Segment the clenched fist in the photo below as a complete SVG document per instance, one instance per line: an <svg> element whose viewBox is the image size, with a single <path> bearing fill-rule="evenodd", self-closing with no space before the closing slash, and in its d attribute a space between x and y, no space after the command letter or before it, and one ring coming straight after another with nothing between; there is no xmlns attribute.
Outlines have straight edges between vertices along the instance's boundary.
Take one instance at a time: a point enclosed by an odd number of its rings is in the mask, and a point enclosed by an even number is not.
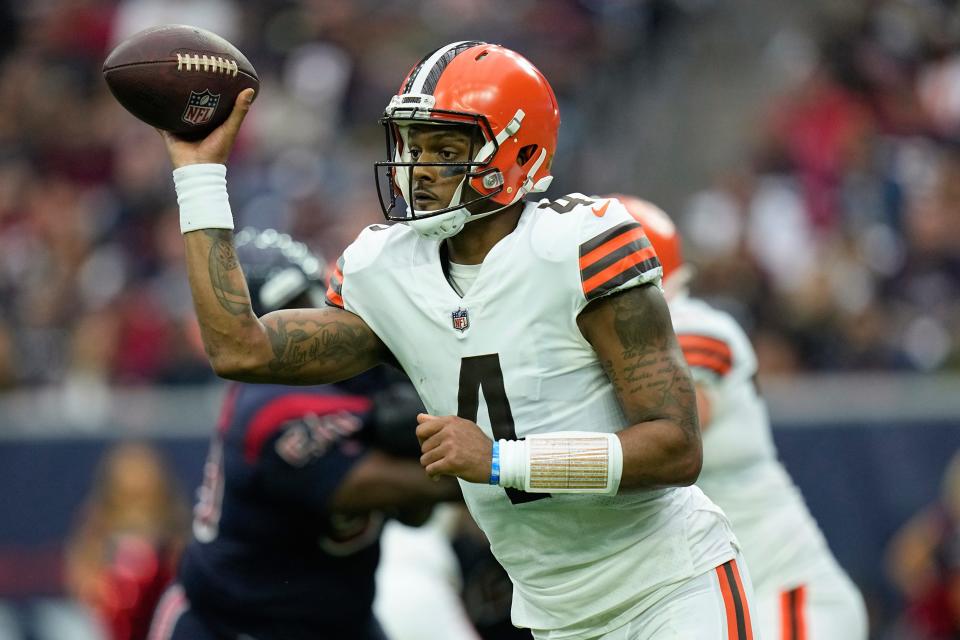
<svg viewBox="0 0 960 640"><path fill-rule="evenodd" d="M491 471L492 448L493 443L474 422L455 416L445 416L439 417L418 413L416 434L420 442L422 455L419 460L430 477L455 476L469 482L480 483L488 483Z"/></svg>

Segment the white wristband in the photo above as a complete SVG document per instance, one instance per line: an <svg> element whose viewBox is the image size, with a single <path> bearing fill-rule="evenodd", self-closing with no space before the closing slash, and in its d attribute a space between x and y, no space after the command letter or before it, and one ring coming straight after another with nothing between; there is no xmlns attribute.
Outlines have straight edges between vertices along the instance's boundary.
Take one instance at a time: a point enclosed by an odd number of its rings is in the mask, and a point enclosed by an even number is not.
<svg viewBox="0 0 960 640"><path fill-rule="evenodd" d="M501 439L499 443L500 469L499 486L537 493L581 493L614 494L618 491L623 469L623 457L620 439L616 434L588 432L559 432L529 435L525 440L516 441Z"/></svg>
<svg viewBox="0 0 960 640"><path fill-rule="evenodd" d="M499 439L500 468L499 487L524 489L526 485L526 480L529 473L529 463L528 446L526 440L513 440Z"/></svg>
<svg viewBox="0 0 960 640"><path fill-rule="evenodd" d="M234 224L226 187L226 166L221 164L191 164L173 170L173 178L180 211L180 221L181 233L210 228L233 230Z"/></svg>

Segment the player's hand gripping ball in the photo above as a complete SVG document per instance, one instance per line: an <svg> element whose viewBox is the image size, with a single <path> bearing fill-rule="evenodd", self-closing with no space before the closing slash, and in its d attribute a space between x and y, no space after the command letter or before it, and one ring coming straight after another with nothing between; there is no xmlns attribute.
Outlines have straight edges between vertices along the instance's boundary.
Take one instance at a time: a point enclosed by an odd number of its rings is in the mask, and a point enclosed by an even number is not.
<svg viewBox="0 0 960 640"><path fill-rule="evenodd" d="M132 114L148 124L187 139L201 139L227 119L239 93L247 87L259 91L259 79L253 67L243 54L226 40L204 29L182 25L162 25L139 32L118 45L109 55L103 65L103 75L113 95Z"/></svg>

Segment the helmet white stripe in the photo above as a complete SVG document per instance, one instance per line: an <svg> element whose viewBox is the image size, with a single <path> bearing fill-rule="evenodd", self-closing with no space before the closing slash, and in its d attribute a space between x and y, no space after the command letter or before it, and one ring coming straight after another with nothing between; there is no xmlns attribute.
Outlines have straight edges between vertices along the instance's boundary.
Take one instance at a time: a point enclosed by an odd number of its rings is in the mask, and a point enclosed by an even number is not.
<svg viewBox="0 0 960 640"><path fill-rule="evenodd" d="M420 68L410 90L405 93L422 93L424 85L431 71L441 58L449 51L457 47L471 41L460 41L449 44L437 50L424 63Z"/></svg>

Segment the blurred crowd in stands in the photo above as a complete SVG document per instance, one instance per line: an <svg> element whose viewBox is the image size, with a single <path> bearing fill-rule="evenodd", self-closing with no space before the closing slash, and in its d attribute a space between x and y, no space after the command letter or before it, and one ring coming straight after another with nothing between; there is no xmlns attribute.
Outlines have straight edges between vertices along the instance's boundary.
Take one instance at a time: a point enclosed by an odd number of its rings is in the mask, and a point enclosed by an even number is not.
<svg viewBox="0 0 960 640"><path fill-rule="evenodd" d="M934 371L960 368L960 101L960 9L955 2L880 0L848 4L845 18L822 25L814 46L793 42L796 81L766 106L753 131L743 133L751 144L748 162L718 174L715 184L692 197L683 220L689 246L700 269L700 289L734 312L749 329L765 372L877 370Z"/></svg>
<svg viewBox="0 0 960 640"><path fill-rule="evenodd" d="M168 161L156 133L119 108L101 78L101 64L112 45L149 25L184 21L213 30L236 44L258 68L263 89L245 125L228 176L236 222L285 231L333 259L364 225L382 220L375 194L372 163L385 152L377 117L407 70L426 51L455 39L486 38L519 49L543 70L557 91L564 121L552 195L593 188L578 174L577 153L589 143L590 113L581 80L646 52L679 20L695 20L715 7L713 0L511 0L341 1L137 0L49 0L0 6L0 389L51 383L72 385L200 382L212 376L199 344L185 273ZM759 108L742 133L750 149L742 163L719 171L713 185L690 185L688 203L674 212L686 234L688 255L699 269L695 289L736 314L756 341L764 372L878 369L933 371L960 367L960 11L948 0L875 0L810 27L803 68L786 92ZM620 191L629 192L631 176L622 174Z"/></svg>

